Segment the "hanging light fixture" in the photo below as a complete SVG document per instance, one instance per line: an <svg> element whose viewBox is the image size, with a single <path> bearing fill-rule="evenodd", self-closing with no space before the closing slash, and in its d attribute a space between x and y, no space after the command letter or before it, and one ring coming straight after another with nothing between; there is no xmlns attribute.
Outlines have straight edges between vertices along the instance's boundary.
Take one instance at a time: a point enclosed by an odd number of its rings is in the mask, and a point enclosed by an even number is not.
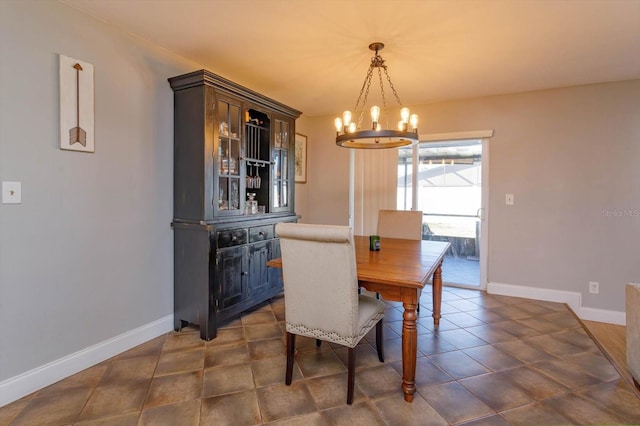
<svg viewBox="0 0 640 426"><path fill-rule="evenodd" d="M385 62L378 52L384 48L384 43L378 42L369 44L369 49L374 51L375 55L372 59L353 112L344 110L343 116L335 119L334 123L337 131L336 144L343 147L352 148L377 149L384 148L393 148L417 144L418 140L418 116L410 113L409 109L405 107L401 108L401 119L398 123L398 129L389 129L388 122L389 118L384 91L382 75L382 70L399 106L403 107L389 76ZM377 70L383 106L383 115L386 120L387 129L383 129L380 122L381 116L381 108L375 105L369 109L372 123L370 129L364 131L361 127L363 117L367 104L367 100L373 74Z"/></svg>

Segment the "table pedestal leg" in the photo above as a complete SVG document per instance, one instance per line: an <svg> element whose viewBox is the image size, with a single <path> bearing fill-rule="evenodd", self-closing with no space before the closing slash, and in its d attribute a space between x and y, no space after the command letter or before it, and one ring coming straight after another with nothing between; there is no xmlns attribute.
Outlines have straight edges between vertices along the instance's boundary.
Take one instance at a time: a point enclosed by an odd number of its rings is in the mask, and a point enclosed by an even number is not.
<svg viewBox="0 0 640 426"><path fill-rule="evenodd" d="M405 401L412 402L415 391L415 378L416 366L417 350L416 303L403 303L404 309L403 319L402 340L403 377L402 387Z"/></svg>
<svg viewBox="0 0 640 426"><path fill-rule="evenodd" d="M442 262L440 262L433 275L433 312L434 325L438 326L440 321L441 315L442 285Z"/></svg>

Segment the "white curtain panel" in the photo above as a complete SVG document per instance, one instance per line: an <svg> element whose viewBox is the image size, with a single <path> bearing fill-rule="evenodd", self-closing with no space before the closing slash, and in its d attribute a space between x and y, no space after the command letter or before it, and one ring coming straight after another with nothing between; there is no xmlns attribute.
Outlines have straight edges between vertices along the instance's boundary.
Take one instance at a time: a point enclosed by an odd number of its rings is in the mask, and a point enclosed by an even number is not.
<svg viewBox="0 0 640 426"><path fill-rule="evenodd" d="M383 209L397 209L397 191L398 149L361 149L355 150L354 181L354 235L371 235L376 234L378 210Z"/></svg>

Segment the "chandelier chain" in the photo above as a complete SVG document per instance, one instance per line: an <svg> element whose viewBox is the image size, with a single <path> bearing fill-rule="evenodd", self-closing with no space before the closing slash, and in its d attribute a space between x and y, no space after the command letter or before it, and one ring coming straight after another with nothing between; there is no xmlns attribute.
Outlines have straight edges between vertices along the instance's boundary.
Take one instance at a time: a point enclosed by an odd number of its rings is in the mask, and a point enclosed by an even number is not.
<svg viewBox="0 0 640 426"><path fill-rule="evenodd" d="M354 111L354 115L357 115L358 115L358 119L357 124L357 128L361 128L361 126L364 114L364 108L367 102L370 87L373 71L373 67L370 66L369 68L355 106ZM364 98L362 101L362 109L359 114L358 113L358 108L364 92Z"/></svg>
<svg viewBox="0 0 640 426"><path fill-rule="evenodd" d="M383 113L386 119L387 123L386 124L388 128L388 123L389 115L387 109L387 105L385 95L383 82L382 75L380 68L384 68L385 70L385 74L387 74L386 70L386 66L382 66L384 67L378 67L378 75L381 93L381 96L383 104Z"/></svg>
<svg viewBox="0 0 640 426"><path fill-rule="evenodd" d="M393 93L399 105L402 106L402 102L401 102L398 94L391 80L386 67L384 67L385 71L385 74L390 87L391 87Z"/></svg>

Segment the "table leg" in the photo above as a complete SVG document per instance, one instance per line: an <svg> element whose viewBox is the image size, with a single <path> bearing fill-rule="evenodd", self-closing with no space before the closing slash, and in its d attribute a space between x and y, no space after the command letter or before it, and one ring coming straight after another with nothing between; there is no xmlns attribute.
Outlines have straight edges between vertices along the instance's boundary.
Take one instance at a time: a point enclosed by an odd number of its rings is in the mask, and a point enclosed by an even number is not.
<svg viewBox="0 0 640 426"><path fill-rule="evenodd" d="M434 325L438 326L440 321L441 315L442 285L442 260L435 271L433 275L433 294L433 313Z"/></svg>
<svg viewBox="0 0 640 426"><path fill-rule="evenodd" d="M415 303L403 303L404 309L403 319L402 340L403 379L402 387L405 401L412 402L415 391L415 380L417 349L417 341L416 308L417 304Z"/></svg>

